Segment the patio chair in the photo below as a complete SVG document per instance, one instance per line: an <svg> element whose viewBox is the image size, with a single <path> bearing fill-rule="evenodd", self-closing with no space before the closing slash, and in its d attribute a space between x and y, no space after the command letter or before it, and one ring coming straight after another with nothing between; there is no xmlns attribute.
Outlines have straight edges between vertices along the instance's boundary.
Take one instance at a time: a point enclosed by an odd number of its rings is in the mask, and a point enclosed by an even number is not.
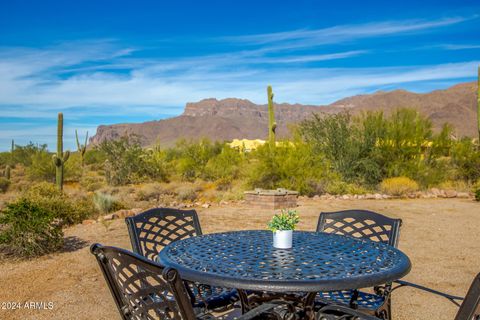
<svg viewBox="0 0 480 320"><path fill-rule="evenodd" d="M160 251L167 245L172 242L190 237L202 235L202 231L196 210L182 210L170 208L155 208L125 219L127 226L133 251L152 261L157 261L157 257ZM195 306L213 309L230 308L238 299L236 290L188 282L188 292Z"/></svg>
<svg viewBox="0 0 480 320"><path fill-rule="evenodd" d="M410 286L434 294L438 295L447 299L458 306L460 307L454 319L455 320L480 320L480 272L474 279L465 297L464 298L451 295L444 293L425 287L403 281L395 281L401 284L392 290L406 286ZM336 305L328 305L318 310L316 318L318 320L345 319L366 320L377 320L378 318L362 313L357 310L353 310L344 306ZM463 301L460 306L457 301Z"/></svg>
<svg viewBox="0 0 480 320"><path fill-rule="evenodd" d="M335 212L324 212L320 214L317 226L317 232L324 232L337 234L359 238L363 238L384 243L396 247L398 243L400 227L402 222L401 219L393 219L372 211L362 210L347 210ZM391 319L391 303L390 296L391 284L386 284L374 288L374 293L370 293L358 290L348 290L325 292L320 292L317 296L317 302L327 304L342 304L383 319Z"/></svg>
<svg viewBox="0 0 480 320"><path fill-rule="evenodd" d="M127 320L133 319L138 320L162 319L171 320L218 319L203 309L194 308L188 295L184 283L176 270L171 268L165 268L135 253L119 248L103 246L99 244L93 244L90 249L95 256L110 290L122 319ZM274 319L281 319L277 311L283 306L284 302L276 301L261 306L244 314L237 319L244 320L258 318L264 319L264 313Z"/></svg>

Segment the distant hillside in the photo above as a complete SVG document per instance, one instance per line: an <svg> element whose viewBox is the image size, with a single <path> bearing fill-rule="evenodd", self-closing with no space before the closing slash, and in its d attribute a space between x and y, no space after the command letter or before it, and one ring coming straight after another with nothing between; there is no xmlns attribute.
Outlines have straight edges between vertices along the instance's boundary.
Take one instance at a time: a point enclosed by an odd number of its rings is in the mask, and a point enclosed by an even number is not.
<svg viewBox="0 0 480 320"><path fill-rule="evenodd" d="M221 100L211 98L194 103L187 103L183 115L163 120L139 123L108 125L99 126L95 135L89 140L93 144L97 144L106 139L116 139L126 134L133 133L141 136L143 145L150 145L159 140L163 146L172 146L176 140L181 138L194 139L205 137L215 140L231 140L235 138L262 139L267 137L268 117L266 105L257 105L247 100L232 98ZM476 82L459 84L444 90L437 90L424 94L418 94L403 90L399 90L349 97L325 106L317 106L294 104L275 104L275 113L278 126L277 132L281 138L289 135L288 126L299 122L315 113L337 113L347 109L353 114L357 114L363 111L373 111L382 110L387 114L396 109L404 107L414 108L432 120L434 127L438 129L445 123L450 123L455 129L456 134L460 136L475 136L477 131L476 126Z"/></svg>

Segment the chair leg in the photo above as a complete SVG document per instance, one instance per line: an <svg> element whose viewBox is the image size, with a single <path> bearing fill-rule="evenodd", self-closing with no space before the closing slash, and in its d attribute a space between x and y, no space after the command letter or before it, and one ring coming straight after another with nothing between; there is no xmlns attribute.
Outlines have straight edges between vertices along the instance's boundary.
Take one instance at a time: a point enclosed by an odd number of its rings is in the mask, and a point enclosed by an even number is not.
<svg viewBox="0 0 480 320"><path fill-rule="evenodd" d="M381 319L386 320L392 320L391 305L391 300L389 296L385 302L385 304L379 309L375 312L375 316Z"/></svg>

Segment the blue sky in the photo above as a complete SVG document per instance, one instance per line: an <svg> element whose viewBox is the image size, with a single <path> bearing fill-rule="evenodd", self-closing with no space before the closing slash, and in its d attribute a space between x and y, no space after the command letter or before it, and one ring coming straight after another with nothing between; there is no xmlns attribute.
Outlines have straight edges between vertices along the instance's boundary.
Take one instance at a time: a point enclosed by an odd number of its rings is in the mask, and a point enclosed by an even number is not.
<svg viewBox="0 0 480 320"><path fill-rule="evenodd" d="M0 0L0 150L8 149L11 138L21 145L30 141L49 144L50 149L55 148L56 112L64 111L66 147L73 149L75 128L83 135L88 130L93 135L97 125L125 122L138 122L174 116L182 113L185 103L211 97L221 98L234 97L249 99L257 103L266 103L266 85L272 84L277 102L313 104L326 104L350 95L400 88L421 92L445 88L455 83L474 80L480 60L480 3L476 1L252 1L54 1Z"/></svg>

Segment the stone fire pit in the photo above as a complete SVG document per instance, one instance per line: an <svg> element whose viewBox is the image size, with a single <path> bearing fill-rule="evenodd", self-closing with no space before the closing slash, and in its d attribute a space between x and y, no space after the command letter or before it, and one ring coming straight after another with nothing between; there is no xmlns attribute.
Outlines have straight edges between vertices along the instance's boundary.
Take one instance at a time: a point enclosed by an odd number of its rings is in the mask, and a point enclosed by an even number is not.
<svg viewBox="0 0 480 320"><path fill-rule="evenodd" d="M274 190L257 189L250 191L245 191L245 199L246 203L253 207L269 209L274 209L292 208L297 207L297 202L298 192L285 189L281 188Z"/></svg>

